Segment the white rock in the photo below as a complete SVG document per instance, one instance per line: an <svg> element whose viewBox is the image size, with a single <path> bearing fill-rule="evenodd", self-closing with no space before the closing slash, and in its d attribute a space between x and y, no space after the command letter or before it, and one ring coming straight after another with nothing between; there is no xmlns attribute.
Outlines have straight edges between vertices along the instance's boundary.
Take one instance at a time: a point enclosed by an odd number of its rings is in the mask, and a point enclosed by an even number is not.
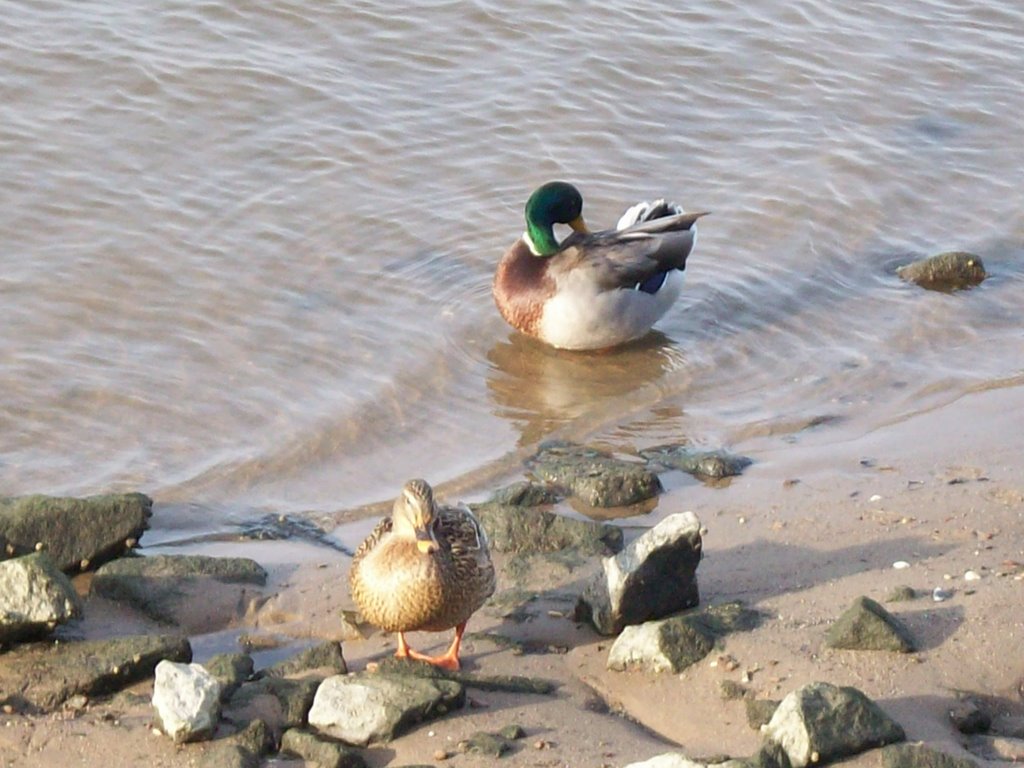
<svg viewBox="0 0 1024 768"><path fill-rule="evenodd" d="M608 656L607 667L613 670L623 670L634 666L643 668L651 672L673 671L672 663L661 650L660 631L663 621L653 621L625 627L613 644Z"/></svg>
<svg viewBox="0 0 1024 768"><path fill-rule="evenodd" d="M704 764L692 761L680 753L665 753L641 762L630 763L623 768L705 768Z"/></svg>
<svg viewBox="0 0 1024 768"><path fill-rule="evenodd" d="M953 591L939 587L936 587L932 592L933 601L940 602L950 599L953 595Z"/></svg>
<svg viewBox="0 0 1024 768"><path fill-rule="evenodd" d="M980 574L973 570L967 570L964 575L964 581L976 581L982 578Z"/></svg>
<svg viewBox="0 0 1024 768"><path fill-rule="evenodd" d="M81 603L68 579L45 553L41 552L0 562L0 640L47 629L81 615Z"/></svg>
<svg viewBox="0 0 1024 768"><path fill-rule="evenodd" d="M906 561L901 560L893 563L893 568L899 570L906 569L910 567L910 563Z"/></svg>
<svg viewBox="0 0 1024 768"><path fill-rule="evenodd" d="M202 740L212 736L220 716L220 683L200 664L185 664L162 660L156 666L152 702L157 711L163 731L178 743Z"/></svg>

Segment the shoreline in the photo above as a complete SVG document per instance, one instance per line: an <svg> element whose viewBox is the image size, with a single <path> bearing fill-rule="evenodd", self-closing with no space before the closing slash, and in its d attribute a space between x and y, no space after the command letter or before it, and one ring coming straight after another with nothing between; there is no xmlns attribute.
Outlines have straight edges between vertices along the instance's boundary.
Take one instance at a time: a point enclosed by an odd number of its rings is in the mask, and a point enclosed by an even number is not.
<svg viewBox="0 0 1024 768"><path fill-rule="evenodd" d="M804 432L796 442L779 444L777 438L755 438L741 447L757 463L727 488L670 485L658 504L659 514L693 510L707 530L699 574L702 606L738 599L772 617L755 631L730 635L720 650L676 676L605 670L610 639L570 620L572 600L598 560L577 569L542 566L522 582L538 591L526 621L512 623L487 606L470 621L469 632L496 632L550 651L518 655L481 638L465 643L465 658L470 672L539 676L560 682L559 694L550 697L472 692L474 704L364 753L370 766L434 763L433 754L479 730L492 731L516 721L527 730L526 743L501 760L503 765L622 765L673 750L695 757L724 753L743 757L755 751L761 736L745 724L742 703L721 698L721 680L743 681L760 698L777 698L815 679L860 688L906 728L908 739L984 763L965 752L946 715L959 690L1019 703L1024 699L1024 661L1018 651L1024 639L1024 564L1024 525L1024 436L1014 435L1010 415L1018 412L1024 390L1018 387L976 392L945 406L843 441L824 430ZM286 646L254 653L258 667L313 641L340 638L338 611L353 607L346 587L347 556L297 540L257 542L207 542L180 549L194 553L253 557L269 571L268 599L230 628L194 640L196 662L234 645L240 633L285 637ZM89 766L135 765L143 753L152 765L189 765L206 746L177 747L167 737L152 733L151 681L81 709L34 717L0 714L0 764L23 766L68 763ZM859 594L881 601L899 584L908 584L924 596L891 608L910 628L923 649L913 655L825 649L823 632ZM88 638L153 627L113 604L95 605L83 629ZM391 653L391 639L377 632L362 640L341 642L350 670ZM370 523L360 519L334 532L346 543ZM447 644L449 635L413 637L424 651ZM479 764L480 758L455 754L443 764ZM952 597L941 603L931 599L934 587L952 588ZM982 575L978 582L963 581L968 569ZM76 577L79 592L87 589L88 576ZM905 571L891 568L897 559L911 563ZM870 765L870 752L851 761ZM179 548L157 545L155 552L168 553ZM627 538L637 531L626 522Z"/></svg>

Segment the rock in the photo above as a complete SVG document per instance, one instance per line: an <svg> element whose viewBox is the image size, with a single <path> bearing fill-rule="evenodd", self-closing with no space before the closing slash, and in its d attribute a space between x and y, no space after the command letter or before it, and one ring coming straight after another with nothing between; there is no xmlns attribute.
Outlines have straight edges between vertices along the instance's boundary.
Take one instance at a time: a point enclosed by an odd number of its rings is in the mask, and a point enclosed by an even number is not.
<svg viewBox="0 0 1024 768"><path fill-rule="evenodd" d="M207 740L211 737L219 719L220 711L220 683L200 664L187 664L164 661L157 663L152 701L164 732L178 743Z"/></svg>
<svg viewBox="0 0 1024 768"><path fill-rule="evenodd" d="M244 725L244 727L224 739L224 741L236 745L257 756L261 756L267 754L273 750L275 746L274 738L270 728L263 719L255 718ZM225 698L222 692L221 701Z"/></svg>
<svg viewBox="0 0 1024 768"><path fill-rule="evenodd" d="M133 636L100 641L62 643L55 646L28 646L16 649L3 657L5 663L0 669L0 691L18 691L17 700L20 705L44 711L55 709L72 696L79 694L90 696L115 692L129 685L152 676L156 665L163 660L186 662L191 661L191 648L186 638L173 636Z"/></svg>
<svg viewBox="0 0 1024 768"><path fill-rule="evenodd" d="M317 691L308 719L310 725L323 734L354 746L364 746L371 742L386 742L408 729L413 723L438 717L464 704L465 695L463 686L453 681L383 673L333 676L323 681Z"/></svg>
<svg viewBox="0 0 1024 768"><path fill-rule="evenodd" d="M995 715L992 719L990 727L990 731L993 735L997 735L1020 739L1024 739L1024 716L1005 713Z"/></svg>
<svg viewBox="0 0 1024 768"><path fill-rule="evenodd" d="M854 650L879 650L906 653L916 650L914 641L906 627L874 600L861 595L854 602L826 632L826 645L832 648Z"/></svg>
<svg viewBox="0 0 1024 768"><path fill-rule="evenodd" d="M294 728L286 731L282 737L281 752L298 756L308 763L313 763L321 768L365 768L365 761L358 752L334 741L324 739L309 731Z"/></svg>
<svg viewBox="0 0 1024 768"><path fill-rule="evenodd" d="M289 728L304 726L320 682L318 679L297 679L266 677L259 680L243 684L227 702L226 715L234 721L246 721L256 718L263 719L277 734Z"/></svg>
<svg viewBox="0 0 1024 768"><path fill-rule="evenodd" d="M623 545L622 529L612 525L573 519L544 510L489 502L471 506L487 535L491 549L497 552L526 553L557 552L574 548L584 554L597 554L604 555L619 552Z"/></svg>
<svg viewBox="0 0 1024 768"><path fill-rule="evenodd" d="M261 762L259 756L247 749L237 744L225 743L216 743L204 752L195 763L197 768L259 768Z"/></svg>
<svg viewBox="0 0 1024 768"><path fill-rule="evenodd" d="M329 670L334 674L346 674L348 670L342 652L340 643L332 641L327 641L304 650L294 656L277 663L261 671L262 676L281 677L295 675L312 670Z"/></svg>
<svg viewBox="0 0 1024 768"><path fill-rule="evenodd" d="M755 730L759 730L770 721L779 705L779 701L771 699L757 699L749 698L745 700L745 711L747 722L749 727Z"/></svg>
<svg viewBox="0 0 1024 768"><path fill-rule="evenodd" d="M880 752L883 768L979 768L977 763L971 760L955 757L946 753L934 750L922 744L904 744L887 745Z"/></svg>
<svg viewBox="0 0 1024 768"><path fill-rule="evenodd" d="M252 657L243 653L226 653L213 656L204 665L209 672L217 679L221 686L221 700L225 701L231 698L240 685L252 677L254 669L254 663Z"/></svg>
<svg viewBox="0 0 1024 768"><path fill-rule="evenodd" d="M960 732L966 734L973 734L985 732L991 727L992 720L989 714L981 709L976 702L969 698L956 701L949 710L949 717L954 727Z"/></svg>
<svg viewBox="0 0 1024 768"><path fill-rule="evenodd" d="M918 597L917 592L911 587L907 585L899 585L893 589L885 599L885 602L898 602L914 600Z"/></svg>
<svg viewBox="0 0 1024 768"><path fill-rule="evenodd" d="M75 498L35 495L0 499L0 536L6 539L14 555L34 552L38 542L61 570L78 572L84 562L93 566L133 548L147 526L152 513L152 499L140 493L128 493ZM4 557L6 550L0 551L0 560Z"/></svg>
<svg viewBox="0 0 1024 768"><path fill-rule="evenodd" d="M156 556L123 558L106 564L97 571L92 581L92 592L104 597L131 605L157 621L179 626L190 633L200 634L222 629L244 614L249 607L246 597L252 587L262 587L266 582L267 574L255 561L245 558L221 558L193 555L162 555ZM254 590L250 600L258 599L259 593Z"/></svg>
<svg viewBox="0 0 1024 768"><path fill-rule="evenodd" d="M544 695L553 693L557 687L556 683L548 679L511 675L480 675L463 671L447 671L430 664L387 657L379 662L378 667L380 672L401 676L409 676L452 681L466 687L480 690L516 693L528 693Z"/></svg>
<svg viewBox="0 0 1024 768"><path fill-rule="evenodd" d="M980 284L987 276L982 260L976 255L966 252L955 251L943 253L905 265L896 270L899 277L927 289L948 292L969 288Z"/></svg>
<svg viewBox="0 0 1024 768"><path fill-rule="evenodd" d="M640 451L640 455L648 460L648 466L655 471L663 471L669 469L679 470L705 480L715 480L738 475L753 462L747 457L730 454L724 451L699 451L682 444L668 444Z"/></svg>
<svg viewBox="0 0 1024 768"><path fill-rule="evenodd" d="M563 496L547 485L525 481L518 481L495 492L486 503L501 506L533 507L543 505L551 505L561 501Z"/></svg>
<svg viewBox="0 0 1024 768"><path fill-rule="evenodd" d="M1019 739L1000 736L980 735L971 735L968 740L966 746L969 751L985 760L1011 762L1024 762L1024 739Z"/></svg>
<svg viewBox="0 0 1024 768"><path fill-rule="evenodd" d="M603 558L603 568L586 587L576 606L575 617L577 621L590 621L601 634L617 635L624 627L662 618L698 604L699 598L696 570L701 559L702 545L699 520L691 511L669 515L638 538L616 556Z"/></svg>
<svg viewBox="0 0 1024 768"><path fill-rule="evenodd" d="M811 763L826 762L906 739L904 730L863 693L853 687L839 687L823 682L809 684L791 693L783 699L769 723L763 729L767 739L781 746L794 768L803 768Z"/></svg>
<svg viewBox="0 0 1024 768"><path fill-rule="evenodd" d="M513 723L502 728L498 731L498 735L507 740L512 741L522 739L527 735L525 730L519 723Z"/></svg>
<svg viewBox="0 0 1024 768"><path fill-rule="evenodd" d="M661 492L662 487L657 475L642 465L617 459L603 451L568 442L554 441L542 445L539 451L527 463L532 472L541 479L564 488L571 494L592 507L614 507L630 505L653 498Z"/></svg>
<svg viewBox="0 0 1024 768"><path fill-rule="evenodd" d="M457 748L460 753L481 755L494 758L500 758L512 748L507 739L497 734L482 732L477 732L459 742Z"/></svg>
<svg viewBox="0 0 1024 768"><path fill-rule="evenodd" d="M753 629L761 621L758 612L745 609L737 602L698 611L687 612L666 619L625 627L612 646L607 663L608 669L617 670L636 668L651 672L669 671L677 673L705 657L714 648L716 640L728 632Z"/></svg>
<svg viewBox="0 0 1024 768"><path fill-rule="evenodd" d="M0 643L45 634L60 624L82 615L82 604L68 579L44 551L0 562Z"/></svg>
<svg viewBox="0 0 1024 768"><path fill-rule="evenodd" d="M705 764L691 760L681 753L664 753L647 760L628 764L623 768L708 768Z"/></svg>

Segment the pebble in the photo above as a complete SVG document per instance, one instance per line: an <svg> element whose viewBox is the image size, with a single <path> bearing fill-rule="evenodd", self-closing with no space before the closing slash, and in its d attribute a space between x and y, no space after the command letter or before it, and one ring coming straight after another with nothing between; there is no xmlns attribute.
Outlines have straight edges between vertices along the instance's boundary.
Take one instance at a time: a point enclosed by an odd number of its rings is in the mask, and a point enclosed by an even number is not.
<svg viewBox="0 0 1024 768"><path fill-rule="evenodd" d="M901 560L893 563L893 568L899 570L906 569L910 567L910 563L906 561Z"/></svg>
<svg viewBox="0 0 1024 768"><path fill-rule="evenodd" d="M932 595L935 602L941 602L947 600L953 596L953 591L939 587L936 587L933 591Z"/></svg>
<svg viewBox="0 0 1024 768"><path fill-rule="evenodd" d="M433 759L437 761L442 761L447 760L450 756L448 752L444 750L440 749L435 751L433 755Z"/></svg>
<svg viewBox="0 0 1024 768"><path fill-rule="evenodd" d="M972 570L967 570L964 575L964 581L976 581L982 578L980 574Z"/></svg>
<svg viewBox="0 0 1024 768"><path fill-rule="evenodd" d="M882 496L878 494L873 494L869 499L870 502L876 502L882 500Z"/></svg>

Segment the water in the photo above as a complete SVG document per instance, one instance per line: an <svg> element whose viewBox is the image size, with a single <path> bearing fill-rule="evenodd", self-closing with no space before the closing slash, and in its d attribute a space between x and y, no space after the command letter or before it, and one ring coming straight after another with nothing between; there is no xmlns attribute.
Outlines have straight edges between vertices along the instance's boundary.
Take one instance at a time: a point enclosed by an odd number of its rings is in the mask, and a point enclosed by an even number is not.
<svg viewBox="0 0 1024 768"><path fill-rule="evenodd" d="M391 497L408 477L423 476L455 492L482 493L518 471L518 459L548 436L593 439L625 452L684 437L702 446L742 448L753 438L790 432L823 415L871 429L989 387L1021 387L1024 356L1024 194L1022 190L1024 9L1009 0L977 6L919 0L838 8L826 2L626 5L425 1L416 5L207 2L0 2L0 307L0 493L79 494L139 488L203 530L267 512L357 515L359 506ZM692 209L707 209L682 300L644 342L611 354L548 351L511 333L493 308L488 289L497 259L522 230L522 205L533 187L553 177L573 180L584 193L588 223L607 226L634 200L665 195ZM981 255L992 277L973 291L944 296L901 284L893 269L909 257L963 248Z"/></svg>

